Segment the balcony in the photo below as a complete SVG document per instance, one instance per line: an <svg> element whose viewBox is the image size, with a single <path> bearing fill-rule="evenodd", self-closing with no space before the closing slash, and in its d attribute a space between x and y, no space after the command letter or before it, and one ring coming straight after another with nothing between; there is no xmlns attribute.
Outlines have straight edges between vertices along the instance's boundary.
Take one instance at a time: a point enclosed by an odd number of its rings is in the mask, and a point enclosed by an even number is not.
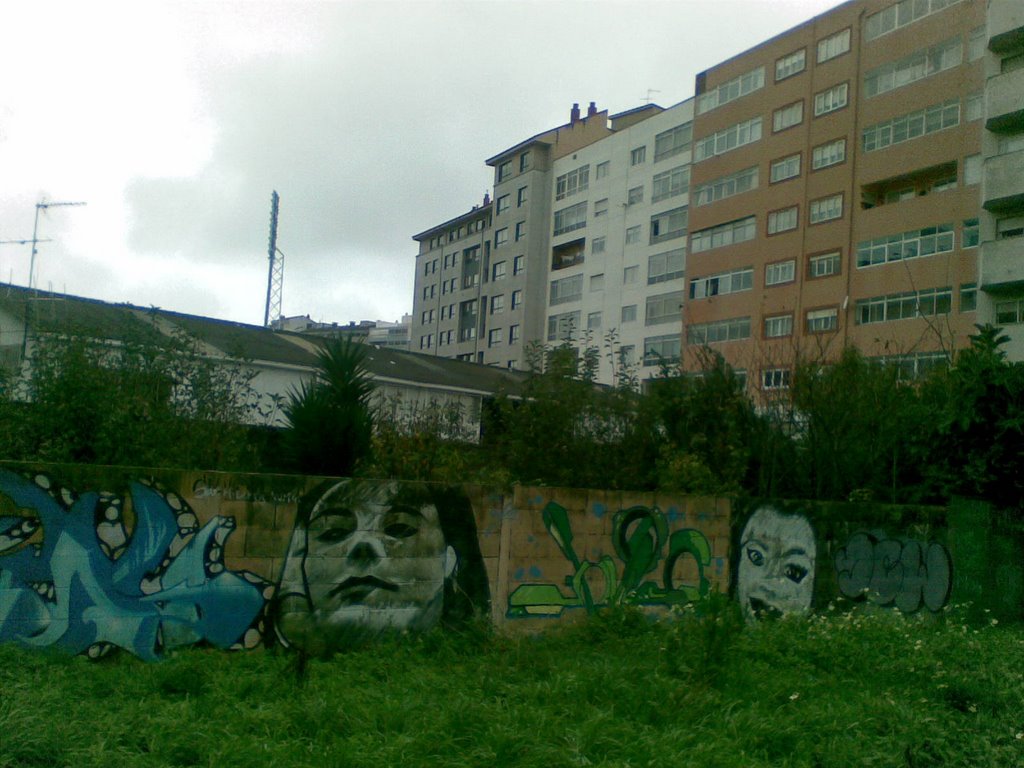
<svg viewBox="0 0 1024 768"><path fill-rule="evenodd" d="M982 192L983 207L990 212L998 213L1024 207L1024 150L1017 150L985 159Z"/></svg>
<svg viewBox="0 0 1024 768"><path fill-rule="evenodd" d="M1014 0L997 0L988 4L987 15L987 32L989 49L998 54L1008 51L1020 46L1024 39L1024 5Z"/></svg>
<svg viewBox="0 0 1024 768"><path fill-rule="evenodd" d="M986 105L986 128L991 131L1008 132L1024 129L1024 100L1021 95L1024 94L1024 67L1006 73L994 76L988 80L985 91Z"/></svg>
<svg viewBox="0 0 1024 768"><path fill-rule="evenodd" d="M981 245L980 262L979 266L982 290L994 293L1004 292L1024 285L1024 237L1013 237L985 242Z"/></svg>

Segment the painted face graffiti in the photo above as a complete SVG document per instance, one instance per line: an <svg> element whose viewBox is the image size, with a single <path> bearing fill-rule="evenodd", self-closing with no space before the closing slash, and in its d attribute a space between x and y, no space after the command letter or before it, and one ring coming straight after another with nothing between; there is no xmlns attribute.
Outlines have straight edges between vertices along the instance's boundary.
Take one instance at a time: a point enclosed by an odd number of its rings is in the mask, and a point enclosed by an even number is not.
<svg viewBox="0 0 1024 768"><path fill-rule="evenodd" d="M314 653L328 652L344 643L377 635L383 632L426 629L438 622L443 606L445 580L452 576L457 562L455 550L445 542L436 506L413 488L393 483L377 484L344 480L328 489L313 506L307 525L296 527L283 571L281 593L284 597L279 617L279 631L285 641Z"/></svg>
<svg viewBox="0 0 1024 768"><path fill-rule="evenodd" d="M812 528L805 518L794 515L784 515L771 507L761 507L749 518L741 537L738 572L738 598L747 621L756 621L791 613L802 613L809 610L812 601L816 547Z"/></svg>

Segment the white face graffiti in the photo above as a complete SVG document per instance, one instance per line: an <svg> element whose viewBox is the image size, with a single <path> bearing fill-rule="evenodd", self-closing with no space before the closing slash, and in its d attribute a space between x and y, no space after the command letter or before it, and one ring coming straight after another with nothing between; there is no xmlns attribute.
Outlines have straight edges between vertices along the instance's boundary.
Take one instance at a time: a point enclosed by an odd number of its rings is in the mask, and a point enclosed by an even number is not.
<svg viewBox="0 0 1024 768"><path fill-rule="evenodd" d="M457 561L454 550L445 544L435 505L406 492L396 483L373 484L344 481L330 488L314 506L306 531L296 530L287 560L301 557L301 570L286 562L281 592L288 594L305 593L312 614L302 618L302 634L319 633L328 645L344 641L345 637L371 636L380 632L425 629L437 623L442 611L445 580L452 575ZM285 584L287 578L301 577L301 584Z"/></svg>
<svg viewBox="0 0 1024 768"><path fill-rule="evenodd" d="M738 576L738 596L745 618L751 621L793 613L803 613L810 609L812 599L816 548L814 535L809 523L802 516L782 515L772 507L761 507L749 518L741 537Z"/></svg>

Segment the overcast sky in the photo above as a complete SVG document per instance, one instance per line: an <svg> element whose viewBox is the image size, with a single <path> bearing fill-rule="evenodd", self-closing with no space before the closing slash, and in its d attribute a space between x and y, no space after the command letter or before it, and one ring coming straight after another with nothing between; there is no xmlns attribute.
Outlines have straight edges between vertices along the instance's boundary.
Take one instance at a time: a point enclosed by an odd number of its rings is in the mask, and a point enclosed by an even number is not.
<svg viewBox="0 0 1024 768"><path fill-rule="evenodd" d="M326 321L395 320L411 309L416 247L410 236L468 210L491 189L492 175L484 160L529 136L567 121L572 102L620 112L650 100L667 107L692 96L695 74L838 4L835 0L634 0L630 2L451 2L131 2L16 0L0 3L0 241L31 239L37 201L87 201L84 207L51 208L40 216L35 285L67 293L260 324L264 314L271 191L281 194L278 245L285 255L283 313ZM0 245L0 282L28 284L29 245Z"/></svg>

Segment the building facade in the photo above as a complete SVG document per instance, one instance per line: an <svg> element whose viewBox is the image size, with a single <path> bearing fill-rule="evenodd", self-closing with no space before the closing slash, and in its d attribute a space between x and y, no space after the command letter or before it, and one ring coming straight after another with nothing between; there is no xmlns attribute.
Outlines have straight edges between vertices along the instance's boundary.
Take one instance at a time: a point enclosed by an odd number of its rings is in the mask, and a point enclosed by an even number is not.
<svg viewBox="0 0 1024 768"><path fill-rule="evenodd" d="M992 322L1007 330L1011 359L1024 359L1024 9L1018 0L852 0L697 75L694 98L665 110L652 104L612 116L591 107L583 117L575 106L569 123L521 143L486 161L495 168L493 232L481 240L484 290L469 316L474 322L473 347L435 346L434 353L513 367L521 366L525 342L590 344L604 350L599 379L610 384L617 378L612 358L633 364L642 380L667 361L695 371L709 348L746 374L749 388L765 392L788 387L795 361L830 361L848 344L916 376L965 346L976 324ZM433 268L430 243L462 218L420 234L415 319L413 346L431 343L431 314L419 308L433 289L419 282Z"/></svg>

